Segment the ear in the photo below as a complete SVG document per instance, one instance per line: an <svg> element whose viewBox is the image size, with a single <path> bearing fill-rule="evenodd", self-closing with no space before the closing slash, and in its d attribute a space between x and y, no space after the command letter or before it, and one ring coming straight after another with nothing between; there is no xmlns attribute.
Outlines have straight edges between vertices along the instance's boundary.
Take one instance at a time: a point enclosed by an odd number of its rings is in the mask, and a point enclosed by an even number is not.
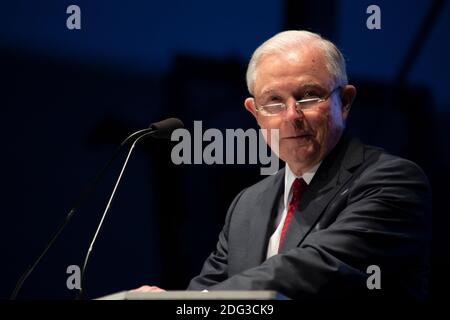
<svg viewBox="0 0 450 320"><path fill-rule="evenodd" d="M257 120L257 114L255 104L254 98L250 97L246 98L244 103L245 107L249 112L253 114L253 115Z"/></svg>
<svg viewBox="0 0 450 320"><path fill-rule="evenodd" d="M356 88L352 85L346 85L342 90L341 97L342 109L342 113L344 121L345 121L349 113L352 104L355 98L356 94Z"/></svg>

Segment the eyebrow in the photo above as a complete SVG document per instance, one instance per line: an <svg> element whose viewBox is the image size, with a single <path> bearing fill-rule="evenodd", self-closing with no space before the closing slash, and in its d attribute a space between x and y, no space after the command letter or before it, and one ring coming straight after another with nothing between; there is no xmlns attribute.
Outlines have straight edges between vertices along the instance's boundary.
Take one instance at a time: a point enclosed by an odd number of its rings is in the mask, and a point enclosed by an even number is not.
<svg viewBox="0 0 450 320"><path fill-rule="evenodd" d="M303 84L302 85L298 87L296 91L303 91L309 89L318 89L316 90L326 91L326 88L325 88L319 84L314 82L309 83Z"/></svg>
<svg viewBox="0 0 450 320"><path fill-rule="evenodd" d="M265 97L273 95L279 95L279 92L274 89L267 89L269 90L265 90L261 93L261 97Z"/></svg>
<svg viewBox="0 0 450 320"><path fill-rule="evenodd" d="M296 88L294 92L298 92L303 91L309 89L315 89L323 91L326 91L326 89L322 86L319 84L315 82L309 82L300 85ZM261 97L265 97L269 95L279 95L279 91L275 89L266 89L268 90L264 90L261 94Z"/></svg>

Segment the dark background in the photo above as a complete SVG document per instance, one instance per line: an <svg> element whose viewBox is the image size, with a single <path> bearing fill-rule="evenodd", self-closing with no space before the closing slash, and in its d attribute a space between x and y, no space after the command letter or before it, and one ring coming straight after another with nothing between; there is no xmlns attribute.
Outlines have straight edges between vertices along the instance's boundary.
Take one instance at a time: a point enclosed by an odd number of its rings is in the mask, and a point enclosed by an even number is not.
<svg viewBox="0 0 450 320"><path fill-rule="evenodd" d="M352 0L330 1L261 0L195 1L19 1L0 3L0 102L2 118L2 160L0 216L0 298L7 299L20 275L42 250L81 192L127 134L172 115L181 118L190 130L194 120L203 120L203 128L256 128L253 118L242 106L247 95L245 81L246 65L254 49L269 37L282 30L304 28L321 34L338 45L347 59L349 78L359 91L349 119L349 129L359 135L364 142L381 146L393 153L415 161L426 171L433 188L433 222L432 299L448 295L450 259L446 234L450 226L449 209L450 154L448 129L450 122L449 56L450 6L449 1L356 1ZM241 189L261 179L258 165L172 165L170 158L171 144L156 141L139 148L132 159L94 250L86 280L87 297L91 298L146 284L156 285L168 289L184 289L215 245L228 205ZM110 171L27 281L19 295L19 299L73 299L77 293L66 288L66 267L81 264L121 165L122 158ZM375 3L381 7L381 30L366 29L366 7ZM66 8L71 4L80 5L82 30L66 29Z"/></svg>

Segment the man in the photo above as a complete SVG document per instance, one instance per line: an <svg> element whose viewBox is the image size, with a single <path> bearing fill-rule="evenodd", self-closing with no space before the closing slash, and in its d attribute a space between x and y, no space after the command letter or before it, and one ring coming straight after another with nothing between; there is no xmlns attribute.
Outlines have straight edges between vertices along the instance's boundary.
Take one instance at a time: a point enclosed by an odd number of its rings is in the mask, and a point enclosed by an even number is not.
<svg viewBox="0 0 450 320"><path fill-rule="evenodd" d="M200 274L191 280L187 290L275 290L293 299L309 298L355 296L409 297L422 298L427 296L428 272L428 251L430 236L430 189L424 173L412 162L387 154L383 150L365 145L343 132L356 91L355 86L348 85L344 57L332 43L311 32L303 31L287 31L278 34L261 45L252 56L247 73L247 83L251 96L245 100L245 107L255 118L261 128L279 130L279 157L286 162L285 169L240 192L231 204L215 250L207 259ZM368 284L369 270L379 271L379 282L374 288ZM147 291L160 290L155 287L147 287Z"/></svg>

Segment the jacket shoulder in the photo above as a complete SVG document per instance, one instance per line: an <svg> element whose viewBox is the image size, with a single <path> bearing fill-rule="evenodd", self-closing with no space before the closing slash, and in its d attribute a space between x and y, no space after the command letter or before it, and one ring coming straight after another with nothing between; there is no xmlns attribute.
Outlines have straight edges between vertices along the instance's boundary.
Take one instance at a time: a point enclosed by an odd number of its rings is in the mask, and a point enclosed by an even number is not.
<svg viewBox="0 0 450 320"><path fill-rule="evenodd" d="M368 145L364 145L366 169L364 171L367 173L379 173L377 174L392 178L402 178L420 181L429 186L428 178L422 168L416 163L410 160L388 153L384 149Z"/></svg>

